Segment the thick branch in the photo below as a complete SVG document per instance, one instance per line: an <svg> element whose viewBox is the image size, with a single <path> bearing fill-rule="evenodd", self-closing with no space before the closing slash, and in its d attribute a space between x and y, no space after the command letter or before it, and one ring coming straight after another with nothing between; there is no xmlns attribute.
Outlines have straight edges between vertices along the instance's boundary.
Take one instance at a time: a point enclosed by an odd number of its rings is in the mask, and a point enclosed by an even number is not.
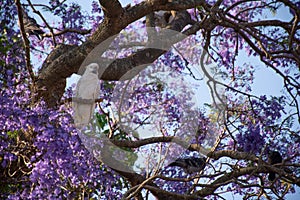
<svg viewBox="0 0 300 200"><path fill-rule="evenodd" d="M38 97L44 97L49 106L55 106L60 98L61 91L57 93L52 88L55 83L60 82L78 71L80 64L84 61L87 56L100 42L103 50L97 53L100 57L103 52L110 44L112 40L102 43L107 39L116 34L117 34L129 24L154 11L161 10L183 10L204 4L205 0L188 0L183 3L177 2L169 2L165 4L151 4L150 2L146 1L127 9L122 9L122 12L118 11L118 16L110 15L110 18L106 17L91 37L84 43L82 45L64 53L47 65L42 68L39 75L37 85L40 92ZM102 6L107 6L110 1L101 1ZM117 4L117 1L113 1L112 4ZM52 92L55 94L48 94Z"/></svg>
<svg viewBox="0 0 300 200"><path fill-rule="evenodd" d="M42 36L47 37L58 36L66 33L70 33L70 32L79 34L83 35L90 34L91 32L90 28L89 30L80 30L68 28L66 28L60 31L58 31L54 33L54 32L50 34L45 34Z"/></svg>
<svg viewBox="0 0 300 200"><path fill-rule="evenodd" d="M250 174L256 171L264 172L268 172L267 169L264 169L264 170L257 167L245 167L247 168L236 169L236 170L229 173L225 174L211 183L211 187L206 187L196 192L196 194L202 197L204 197L213 194L215 190L219 187L223 185L227 185L229 181L230 182L234 181L235 179L236 178L243 175Z"/></svg>
<svg viewBox="0 0 300 200"><path fill-rule="evenodd" d="M118 160L114 159L111 155L111 152L109 152L109 145L106 144L108 143L104 143L104 148L101 149L101 160L122 176L126 178L130 183L132 187L138 186L144 182L145 182L146 178L143 176L139 174L134 172L131 168L127 166L123 163ZM160 189L159 188L152 180L150 181L146 181L146 185L153 187L153 190L150 190L156 198L161 199L166 199L165 193L164 192L156 191ZM117 168L112 167L110 166L114 166Z"/></svg>
<svg viewBox="0 0 300 200"><path fill-rule="evenodd" d="M144 139L136 140L138 141L119 140L110 140L113 144L119 147L134 148L138 148L147 145L161 142L168 143L173 142L189 150L190 151L196 151L206 155L210 152L209 151L198 144L191 144L187 142L186 141L174 136L163 136L159 137L153 137Z"/></svg>
<svg viewBox="0 0 300 200"><path fill-rule="evenodd" d="M219 159L221 157L229 157L233 159L244 160L251 160L255 162L259 161L259 158L258 158L253 154L246 152L240 152L229 150L219 150L221 151L210 152L207 156L212 158L215 159Z"/></svg>
<svg viewBox="0 0 300 200"><path fill-rule="evenodd" d="M100 3L104 12L105 16L111 18L119 16L122 12L122 10L123 10L121 5L119 1L117 0L99 0Z"/></svg>

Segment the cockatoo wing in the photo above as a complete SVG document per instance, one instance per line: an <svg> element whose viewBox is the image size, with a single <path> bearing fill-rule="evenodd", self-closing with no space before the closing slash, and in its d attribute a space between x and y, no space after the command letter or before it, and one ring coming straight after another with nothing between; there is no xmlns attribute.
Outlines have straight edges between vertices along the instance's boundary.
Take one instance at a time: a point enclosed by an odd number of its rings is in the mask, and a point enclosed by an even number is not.
<svg viewBox="0 0 300 200"><path fill-rule="evenodd" d="M86 67L86 71L85 72L79 80L77 84L76 91L76 97L74 101L73 100L74 116L75 124L76 126L81 128L87 125L90 121L92 119L95 107L95 99L97 99L99 95L100 91L100 89L98 77L98 70L99 66L97 64L93 63Z"/></svg>

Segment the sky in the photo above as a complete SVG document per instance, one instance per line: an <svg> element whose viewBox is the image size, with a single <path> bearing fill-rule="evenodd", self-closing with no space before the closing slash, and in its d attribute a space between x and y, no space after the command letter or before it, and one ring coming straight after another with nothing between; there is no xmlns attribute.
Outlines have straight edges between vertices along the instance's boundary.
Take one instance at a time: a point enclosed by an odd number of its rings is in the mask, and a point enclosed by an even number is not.
<svg viewBox="0 0 300 200"><path fill-rule="evenodd" d="M254 81L252 88L252 93L256 95L262 95L262 94L278 96L282 94L281 91L283 84L282 79L274 73L271 69L267 68L260 62L258 58L249 57L244 53L239 53L238 59L242 62L248 62L255 66ZM201 93L202 97L199 103L203 104L204 103L210 103L211 101L208 88L202 86L197 89L196 93ZM279 17L284 20L289 21L291 17L287 10L281 9L275 15ZM287 195L287 200L300 200L300 189L298 186L297 189L296 194ZM67 79L67 87L74 83L76 83L80 76L74 75ZM76 1L82 5L85 10L90 11L91 7L90 7L92 0L88 0L83 4L78 0ZM223 197L227 199L240 199L240 196L233 196L229 194ZM120 0L123 7L132 2L133 1L124 0ZM276 16L272 13L264 13L268 17ZM36 0L35 3L43 1ZM207 94L209 95L202 95Z"/></svg>
<svg viewBox="0 0 300 200"><path fill-rule="evenodd" d="M250 63L255 66L254 78L255 77L252 88L252 93L259 96L265 94L267 95L278 96L282 95L281 89L283 88L283 83L282 78L275 74L271 69L264 66L257 57L248 57L245 53L241 52L238 58L241 62L246 62ZM265 13L266 17L270 17L274 16L274 17L278 17L283 20L288 21L291 19L291 16L287 10L281 9L276 13L276 16L272 13ZM205 94L209 94L209 89L203 85L197 89L201 94L201 99L199 103L202 104L205 102L209 103L211 100L210 95L202 95ZM296 193L287 195L286 198L288 200L300 200L300 189L298 186L296 189ZM227 199L238 199L242 198L238 195L227 194L223 196ZM133 1L120 0L123 6L128 4ZM88 5L90 4L85 4Z"/></svg>

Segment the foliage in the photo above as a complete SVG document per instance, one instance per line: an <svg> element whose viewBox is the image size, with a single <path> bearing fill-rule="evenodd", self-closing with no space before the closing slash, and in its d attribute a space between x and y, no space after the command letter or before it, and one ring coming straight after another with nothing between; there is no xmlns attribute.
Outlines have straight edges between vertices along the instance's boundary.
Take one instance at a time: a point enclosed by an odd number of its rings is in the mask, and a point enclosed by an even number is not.
<svg viewBox="0 0 300 200"><path fill-rule="evenodd" d="M73 124L71 104L72 88L68 88L58 104L54 106L48 106L45 99L39 95L38 80L46 67L34 63L35 79L31 75L27 61L28 57L18 23L18 11L15 1L9 0L0 3L0 85L1 89L0 93L0 199L89 199L97 197L101 199L116 199L127 198L131 195L149 197L149 191L161 200L166 194L174 199L220 198L225 193L239 194L246 198L282 198L293 192L299 183L300 171L300 139L299 74L300 34L299 29L300 7L297 1L203 1L202 5L190 7L188 11L195 22L181 30L189 35L189 28L197 25L201 26L189 37L173 45L146 68L135 77L129 80L101 80L101 94L98 100L93 132L81 137L82 133ZM32 60L44 62L45 56L57 48L57 43L78 46L98 37L100 25L104 27L109 13L94 0L89 7L91 12L84 12L82 6L75 2L51 0L47 4L30 6L31 2L21 2L28 12L36 8L43 15L51 16L42 22L44 31L49 33L41 40L34 36L29 36ZM138 41L140 45L147 42L145 21L139 20L125 27L104 55L108 58L124 59L140 51L140 46L130 49L122 49L122 45L129 41ZM252 93L256 67L254 63L246 63L239 57L243 53L251 59L259 58L261 66L270 68L272 72L282 79L281 96ZM198 156L205 153L208 163L205 169L197 174L187 174L180 169L166 165L179 156ZM193 91L197 84L188 86L187 79L202 81L191 68L199 65L211 94L213 102L201 108L194 102L193 97L199 95ZM109 152L117 161L125 157L123 164L136 171L124 172L111 166L93 151L97 145ZM280 152L284 160L282 164L275 166L268 164L268 151L276 150ZM265 12L273 12L276 19L280 9L290 12L288 21L268 19L263 18ZM82 138L92 136L98 139L106 138L116 146L109 147L104 143L87 145ZM272 182L267 179L267 175L271 170L280 176ZM184 145L175 144L174 136L185 142ZM145 156L143 161L137 160L141 154ZM206 60L200 55L210 55ZM130 10L130 5L123 12Z"/></svg>

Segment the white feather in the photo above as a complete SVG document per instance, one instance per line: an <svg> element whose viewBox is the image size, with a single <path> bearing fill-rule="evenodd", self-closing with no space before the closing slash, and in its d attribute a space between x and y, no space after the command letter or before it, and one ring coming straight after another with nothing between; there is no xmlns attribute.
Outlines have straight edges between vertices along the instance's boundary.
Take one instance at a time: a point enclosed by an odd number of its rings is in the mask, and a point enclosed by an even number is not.
<svg viewBox="0 0 300 200"><path fill-rule="evenodd" d="M85 71L81 78L79 80L77 84L76 91L76 98L73 100L74 116L75 125L80 128L84 128L83 127L88 125L93 116L95 107L95 99L97 99L99 95L100 91L99 81L98 76L99 65L95 63L92 63L87 66Z"/></svg>

